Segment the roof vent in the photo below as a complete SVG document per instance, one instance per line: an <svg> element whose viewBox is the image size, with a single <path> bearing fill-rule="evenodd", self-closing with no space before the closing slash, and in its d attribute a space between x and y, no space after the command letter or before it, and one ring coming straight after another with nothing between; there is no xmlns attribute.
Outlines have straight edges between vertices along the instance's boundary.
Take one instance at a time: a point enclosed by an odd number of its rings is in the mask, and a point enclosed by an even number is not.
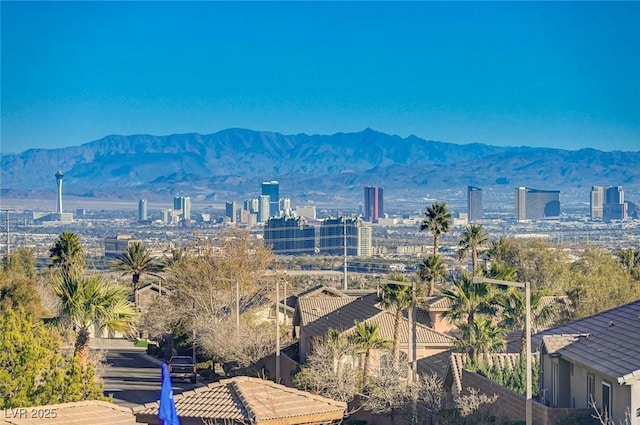
<svg viewBox="0 0 640 425"><path fill-rule="evenodd" d="M614 326L614 322L613 321L609 321L609 326L611 326L609 327Z"/></svg>

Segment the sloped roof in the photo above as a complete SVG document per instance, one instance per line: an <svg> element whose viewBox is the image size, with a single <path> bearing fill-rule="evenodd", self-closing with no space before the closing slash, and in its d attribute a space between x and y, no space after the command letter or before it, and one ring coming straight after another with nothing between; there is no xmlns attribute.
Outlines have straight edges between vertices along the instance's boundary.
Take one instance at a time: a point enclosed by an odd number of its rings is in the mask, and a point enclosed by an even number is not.
<svg viewBox="0 0 640 425"><path fill-rule="evenodd" d="M242 376L222 381L174 396L177 413L180 418L239 421L248 424L268 424L289 425L338 420L343 418L347 407L345 403L326 398L261 379ZM136 418L153 423L157 418L159 402L147 404L136 410Z"/></svg>
<svg viewBox="0 0 640 425"><path fill-rule="evenodd" d="M554 335L559 337L552 339L547 338L546 346L567 359L586 366L613 378L621 384L628 384L640 380L640 356L633 353L640 353L640 300L547 330L535 335L534 340L539 346L544 336ZM576 336L588 334L588 337L577 338Z"/></svg>
<svg viewBox="0 0 640 425"><path fill-rule="evenodd" d="M5 425L33 425L37 424L56 425L131 425L136 424L136 418L133 413L132 409L119 406L112 403L101 401L95 401L89 400L26 408L26 415L20 415L18 409L13 410L13 416L27 416L21 417L11 418L10 410L6 409L2 418L0 424ZM36 412L49 413L49 418L32 418L31 411Z"/></svg>
<svg viewBox="0 0 640 425"><path fill-rule="evenodd" d="M438 379L443 380L446 372L448 368L452 351L450 350L445 350L440 353L425 357L417 360L417 368L419 376L426 375L431 375L435 374Z"/></svg>
<svg viewBox="0 0 640 425"><path fill-rule="evenodd" d="M337 301L332 301L336 305L341 302L342 304L336 308L324 312L318 311L316 316L310 318L315 319L309 322L304 328L304 333L313 337L318 336L325 335L329 329L334 329L339 331L343 331L349 329L354 326L354 320L364 321L380 313L383 311L376 307L368 296L363 298L342 298ZM301 299L299 306L300 312L307 311L306 301L311 301L311 299ZM315 298L317 303L327 302L321 305L331 306L326 299Z"/></svg>
<svg viewBox="0 0 640 425"><path fill-rule="evenodd" d="M305 326L305 327L328 314L358 299L357 298L345 297L341 297L337 298L333 297L312 297L298 299L298 303L294 317L294 325Z"/></svg>
<svg viewBox="0 0 640 425"><path fill-rule="evenodd" d="M429 311L445 311L450 309L451 305L451 300L448 298L440 296L433 296L424 301L423 304L424 308Z"/></svg>
<svg viewBox="0 0 640 425"><path fill-rule="evenodd" d="M454 338L450 336L440 333L417 322L416 329L416 344L421 345L451 347L453 344ZM379 313L363 322L377 324L379 328L379 335L384 338L393 339L395 324L395 316L387 311L379 311ZM401 345L408 343L408 338L410 329L408 320L403 317L400 328L399 340ZM352 327L344 332L345 336L355 333L356 325L352 323Z"/></svg>

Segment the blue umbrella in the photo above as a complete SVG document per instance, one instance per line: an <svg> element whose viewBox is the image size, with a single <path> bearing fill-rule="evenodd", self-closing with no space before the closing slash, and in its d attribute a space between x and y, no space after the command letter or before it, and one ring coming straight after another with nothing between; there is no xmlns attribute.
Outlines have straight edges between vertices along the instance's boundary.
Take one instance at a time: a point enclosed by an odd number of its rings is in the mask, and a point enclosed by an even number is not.
<svg viewBox="0 0 640 425"><path fill-rule="evenodd" d="M163 425L181 425L177 415L174 401L171 381L170 374L166 363L162 363L162 384L160 402L159 406L158 417L162 422Z"/></svg>

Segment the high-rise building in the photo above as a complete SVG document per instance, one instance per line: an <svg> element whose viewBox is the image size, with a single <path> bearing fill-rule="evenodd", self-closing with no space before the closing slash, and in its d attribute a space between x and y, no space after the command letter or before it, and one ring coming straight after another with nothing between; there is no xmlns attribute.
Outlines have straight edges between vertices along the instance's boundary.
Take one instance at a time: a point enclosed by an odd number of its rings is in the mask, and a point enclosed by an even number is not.
<svg viewBox="0 0 640 425"><path fill-rule="evenodd" d="M612 187L608 187L605 191L605 202L603 206L603 220L606 222L610 222L614 220L627 220L627 209L628 207L624 200L624 191L622 186L614 186Z"/></svg>
<svg viewBox="0 0 640 425"><path fill-rule="evenodd" d="M291 215L292 211L291 206L291 200L288 198L281 198L279 204L279 210L281 214L286 216Z"/></svg>
<svg viewBox="0 0 640 425"><path fill-rule="evenodd" d="M316 212L316 208L315 204L310 206L300 206L296 207L296 211L297 215L306 217L307 218L311 220L316 220L317 216Z"/></svg>
<svg viewBox="0 0 640 425"><path fill-rule="evenodd" d="M275 180L270 181L264 181L262 184L262 194L270 197L270 203L269 216L274 217L279 215L279 182Z"/></svg>
<svg viewBox="0 0 640 425"><path fill-rule="evenodd" d="M249 199L244 201L243 209L248 211L251 213L258 213L259 209L259 200L256 198L252 199Z"/></svg>
<svg viewBox="0 0 640 425"><path fill-rule="evenodd" d="M142 198L139 202L138 207L138 222L142 222L147 220L147 200Z"/></svg>
<svg viewBox="0 0 640 425"><path fill-rule="evenodd" d="M343 217L336 218L328 218L323 221L320 227L320 254L329 255L343 255L346 246L348 256L364 256L371 255L372 251L372 237L371 226L358 217Z"/></svg>
<svg viewBox="0 0 640 425"><path fill-rule="evenodd" d="M270 215L270 204L271 204L269 195L260 195L258 201L259 208L258 211L258 221L264 223L269 219Z"/></svg>
<svg viewBox="0 0 640 425"><path fill-rule="evenodd" d="M57 186L56 212L37 217L39 218L34 219L38 222L69 222L73 221L73 213L64 213L62 203L62 183L64 175L62 171L58 170L55 175Z"/></svg>
<svg viewBox="0 0 640 425"><path fill-rule="evenodd" d="M515 204L515 216L517 220L537 220L550 217L559 217L560 213L560 204L559 197L560 191L554 190L541 190L524 187L517 187L514 192Z"/></svg>
<svg viewBox="0 0 640 425"><path fill-rule="evenodd" d="M590 194L590 218L593 220L601 220L604 218L603 213L603 209L605 197L605 187L601 186L592 186Z"/></svg>
<svg viewBox="0 0 640 425"><path fill-rule="evenodd" d="M478 221L483 219L483 208L482 189L477 187L472 186L468 186L467 191L467 204L468 214L467 216L468 222L473 222Z"/></svg>
<svg viewBox="0 0 640 425"><path fill-rule="evenodd" d="M176 196L174 199L173 217L177 217L178 221L190 222L191 216L191 204L190 197Z"/></svg>
<svg viewBox="0 0 640 425"><path fill-rule="evenodd" d="M238 220L238 215L239 207L237 202L233 201L231 202L226 202L225 205L225 218L227 218L230 223L236 223Z"/></svg>
<svg viewBox="0 0 640 425"><path fill-rule="evenodd" d="M364 186L364 220L369 222L378 223L379 217L384 217L383 208L383 188L376 186Z"/></svg>
<svg viewBox="0 0 640 425"><path fill-rule="evenodd" d="M281 216L283 217L269 217L264 229L264 241L266 245L271 245L272 250L275 254L294 255L313 255L315 252L315 227L309 225L304 217Z"/></svg>

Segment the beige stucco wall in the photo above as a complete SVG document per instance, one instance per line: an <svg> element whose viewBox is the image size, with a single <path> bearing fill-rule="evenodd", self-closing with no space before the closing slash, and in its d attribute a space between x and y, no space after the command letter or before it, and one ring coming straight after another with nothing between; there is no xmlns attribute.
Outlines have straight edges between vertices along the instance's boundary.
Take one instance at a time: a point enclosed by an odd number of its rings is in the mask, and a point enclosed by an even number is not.
<svg viewBox="0 0 640 425"><path fill-rule="evenodd" d="M640 408L640 389L634 387L635 404L632 406L632 395L631 386L621 385L614 379L585 366L576 363L569 367L569 374L563 378L568 379L568 399L559 396L559 407L576 408L591 408L587 392L587 376L590 374L594 376L594 399L598 408L602 409L602 382L608 383L611 387L613 409L612 414L615 423L624 423L625 413L629 407L632 413L633 425L640 425L639 418L635 417L636 409ZM551 402L552 375L551 366L554 361L564 362L561 358L553 359L546 355L543 358L542 368L543 372L542 387L547 389L547 399ZM561 392L566 384L561 382L560 388ZM564 375L561 373L561 380ZM639 382L635 387L640 386Z"/></svg>

